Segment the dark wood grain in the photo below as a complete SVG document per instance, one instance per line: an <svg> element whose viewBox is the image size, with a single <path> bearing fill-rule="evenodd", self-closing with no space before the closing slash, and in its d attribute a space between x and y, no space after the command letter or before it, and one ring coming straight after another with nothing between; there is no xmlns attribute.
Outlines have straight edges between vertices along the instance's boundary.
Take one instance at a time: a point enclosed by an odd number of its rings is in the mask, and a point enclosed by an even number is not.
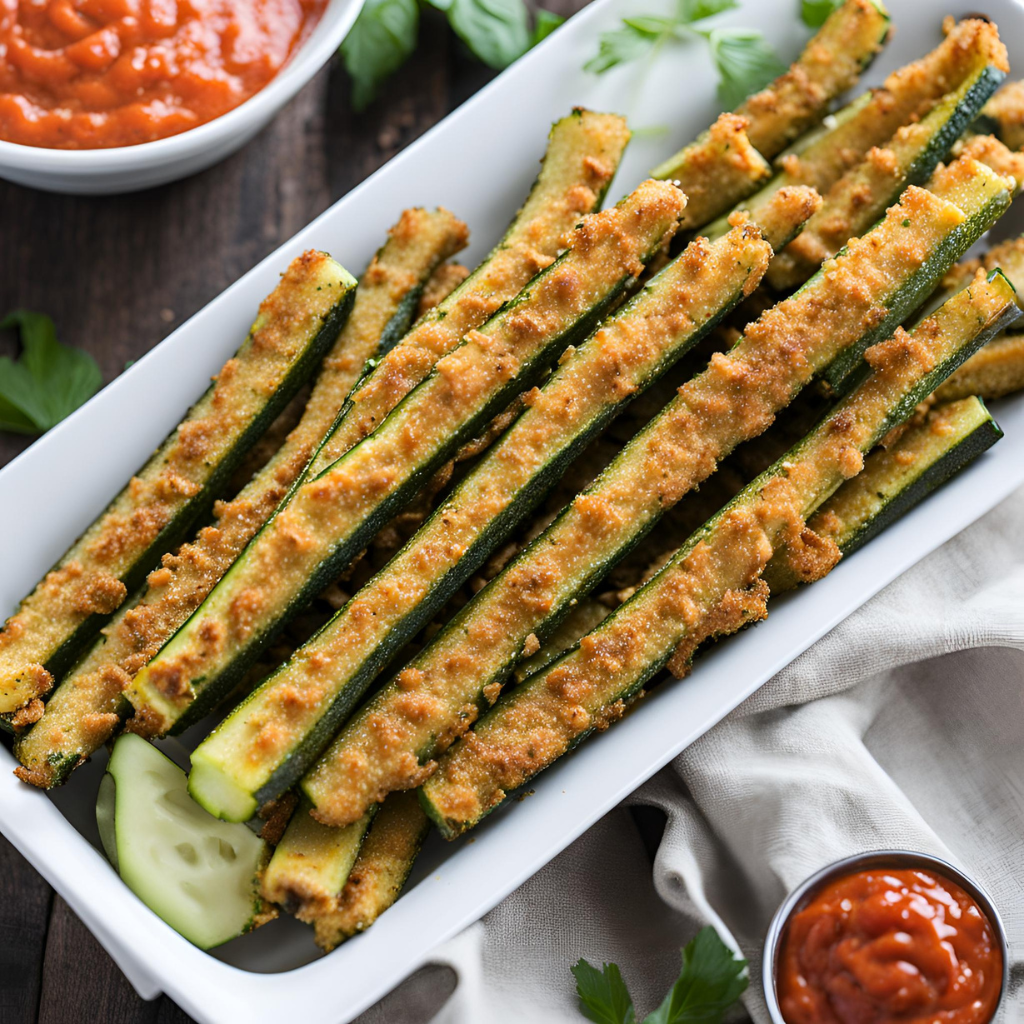
<svg viewBox="0 0 1024 1024"><path fill-rule="evenodd" d="M336 60L319 74L264 132L231 159L190 179L132 195L112 197L60 197L0 182L0 316L18 306L52 315L62 341L82 348L97 358L106 384L281 243L478 90L494 75L465 52L435 11L423 15L417 52L366 113L357 115L350 110L348 81ZM191 1019L165 997L151 1003L143 1002L83 924L7 841L0 836L0 1024L184 1024ZM418 1022L430 1019L455 984L450 971L427 969L364 1016L361 1021ZM0 433L0 467L26 448L32 439ZM544 4L566 15L585 5L581 0ZM15 353L14 338L0 336L0 352Z"/></svg>

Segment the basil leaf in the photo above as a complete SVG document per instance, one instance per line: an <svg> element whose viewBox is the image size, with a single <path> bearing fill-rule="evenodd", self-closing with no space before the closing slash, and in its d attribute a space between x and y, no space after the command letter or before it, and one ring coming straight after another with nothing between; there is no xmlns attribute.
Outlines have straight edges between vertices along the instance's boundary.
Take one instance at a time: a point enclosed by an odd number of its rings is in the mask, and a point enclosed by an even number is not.
<svg viewBox="0 0 1024 1024"><path fill-rule="evenodd" d="M844 0L802 0L801 9L801 18L806 25L812 28L819 28L827 19L841 4Z"/></svg>
<svg viewBox="0 0 1024 1024"><path fill-rule="evenodd" d="M491 67L500 70L504 69L530 48L531 42L527 10L523 0L452 0L447 13L451 27L481 61Z"/></svg>
<svg viewBox="0 0 1024 1024"><path fill-rule="evenodd" d="M749 96L763 88L787 68L757 31L738 28L712 29L707 35L713 60L720 76L718 96L725 108L734 109Z"/></svg>
<svg viewBox="0 0 1024 1024"><path fill-rule="evenodd" d="M580 1010L587 1019L597 1024L635 1024L635 1013L632 1002L617 965L606 963L600 971L581 958L571 970L576 979Z"/></svg>
<svg viewBox="0 0 1024 1024"><path fill-rule="evenodd" d="M17 361L0 356L0 429L28 434L45 432L88 400L102 386L102 375L94 359L85 352L61 344L57 339L53 321L46 315L17 309L0 322L0 329L18 329L23 350Z"/></svg>
<svg viewBox="0 0 1024 1024"><path fill-rule="evenodd" d="M619 64L632 61L647 55L656 41L654 37L629 25L624 24L622 28L602 33L599 38L598 53L584 64L584 70L597 74L602 73Z"/></svg>
<svg viewBox="0 0 1024 1024"><path fill-rule="evenodd" d="M401 67L416 47L419 15L417 0L367 0L340 48L346 69L353 82L352 104L356 111L363 111L375 97L382 83Z"/></svg>
<svg viewBox="0 0 1024 1024"><path fill-rule="evenodd" d="M536 13L531 45L536 45L566 21L563 17L553 12L540 8Z"/></svg>
<svg viewBox="0 0 1024 1024"><path fill-rule="evenodd" d="M734 958L733 951L723 943L713 928L709 926L702 929L682 951L682 972L660 1007L645 1018L642 1024L720 1024L726 1010L733 1005L747 987L746 960Z"/></svg>
<svg viewBox="0 0 1024 1024"><path fill-rule="evenodd" d="M731 9L735 9L739 6L736 0L679 0L679 19L688 23L705 19Z"/></svg>

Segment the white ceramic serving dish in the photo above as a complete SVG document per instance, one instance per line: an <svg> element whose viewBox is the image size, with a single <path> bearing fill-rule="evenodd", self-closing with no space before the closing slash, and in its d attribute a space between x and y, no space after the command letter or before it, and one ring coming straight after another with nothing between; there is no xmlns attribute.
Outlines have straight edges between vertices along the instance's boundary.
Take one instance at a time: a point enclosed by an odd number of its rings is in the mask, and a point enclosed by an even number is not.
<svg viewBox="0 0 1024 1024"><path fill-rule="evenodd" d="M433 947L472 923L789 661L902 572L988 510L1024 481L1024 399L994 406L1007 437L957 479L815 586L774 604L770 619L704 656L690 679L658 688L626 721L597 737L535 781L535 795L494 815L467 841L428 844L408 892L370 930L319 960L307 928L282 919L209 955L196 949L156 918L123 885L95 846L93 804L103 758L98 758L52 798L14 780L10 755L0 747L0 829L63 896L146 998L164 992L203 1024L279 1024L283 1020L330 1024L351 1020L429 958ZM327 249L358 273L403 206L442 203L469 221L475 236L467 261L476 260L497 239L534 177L549 123L577 104L626 112L636 126L671 125L666 134L642 133L632 144L612 190L613 199L640 181L651 167L707 125L717 112L714 77L701 46L668 48L650 68L626 68L598 79L579 70L597 46L597 35L627 13L657 9L660 0L599 0L274 253L0 473L0 612L9 612L171 428L244 333L259 301L291 257L309 245ZM939 42L940 8L917 0L890 0L898 35L866 79L870 83ZM796 23L797 0L747 0L726 20L759 28L787 56L795 55L807 33ZM970 0L1000 22L1017 69L1024 69L1024 11L1011 0Z"/></svg>
<svg viewBox="0 0 1024 1024"><path fill-rule="evenodd" d="M99 194L126 193L164 184L204 170L235 152L261 130L305 86L337 50L360 11L364 0L330 0L322 17L310 35L277 76L266 87L239 106L220 117L181 134L134 146L92 150L61 150L21 145L0 140L0 178L42 190L74 194Z"/></svg>

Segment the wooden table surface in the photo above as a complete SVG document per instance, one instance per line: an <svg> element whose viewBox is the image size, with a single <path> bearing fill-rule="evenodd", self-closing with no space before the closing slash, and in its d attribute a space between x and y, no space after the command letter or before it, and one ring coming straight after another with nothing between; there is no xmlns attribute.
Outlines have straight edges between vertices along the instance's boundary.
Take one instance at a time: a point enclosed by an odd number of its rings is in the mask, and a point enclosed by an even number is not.
<svg viewBox="0 0 1024 1024"><path fill-rule="evenodd" d="M348 80L336 58L255 140L227 161L195 177L157 189L120 197L63 197L0 183L0 317L18 306L52 315L61 340L89 351L97 359L107 383L261 259L485 84L494 74L469 57L435 11L422 16L418 51L366 113L356 116L350 109ZM141 1000L81 922L26 861L0 835L0 1024L183 1024L191 1019L165 997L149 1003ZM394 1024L420 1018L447 995L452 979L424 977L421 983L366 1018ZM0 467L26 447L30 439L0 433ZM547 1L544 5L566 15L585 5L586 0ZM14 355L13 338L2 337L0 353Z"/></svg>

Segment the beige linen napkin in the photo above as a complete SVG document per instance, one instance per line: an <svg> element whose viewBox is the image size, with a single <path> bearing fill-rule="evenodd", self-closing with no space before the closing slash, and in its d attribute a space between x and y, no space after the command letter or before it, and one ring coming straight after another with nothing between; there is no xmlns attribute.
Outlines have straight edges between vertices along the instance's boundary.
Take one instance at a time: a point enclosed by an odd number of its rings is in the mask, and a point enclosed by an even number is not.
<svg viewBox="0 0 1024 1024"><path fill-rule="evenodd" d="M1011 992L1005 997L999 1024L1024 1022L1024 494L1023 489L899 579L802 655L631 797L627 804L658 807L668 818L652 867L629 808L619 806L475 926L438 950L432 975L421 976L359 1019L364 1024L402 1024L429 1020L456 977L455 989L433 1020L443 1024L580 1024L569 967L579 958L620 963L641 1017L655 1007L679 970L679 949L703 923L712 922L750 959L752 981L744 1002L755 1022L768 1021L759 985L761 945L770 917L787 892L819 867L850 852L901 846L936 853L962 866L987 889L1000 909L1012 948Z"/></svg>

